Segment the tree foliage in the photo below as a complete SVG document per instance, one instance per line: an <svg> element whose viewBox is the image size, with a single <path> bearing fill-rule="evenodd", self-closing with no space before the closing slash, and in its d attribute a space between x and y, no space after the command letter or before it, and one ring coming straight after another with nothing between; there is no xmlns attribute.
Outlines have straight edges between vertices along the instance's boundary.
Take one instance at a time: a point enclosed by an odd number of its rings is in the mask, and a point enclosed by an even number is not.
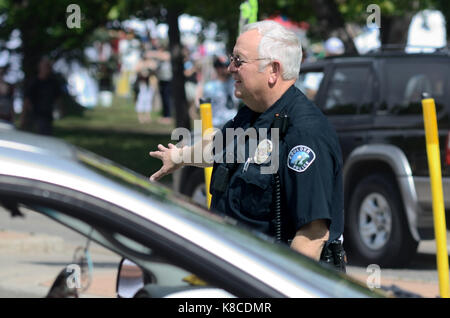
<svg viewBox="0 0 450 318"><path fill-rule="evenodd" d="M8 0L2 0L0 3L0 14L3 18L0 27L0 39L8 40L11 33L15 30L20 31L22 45L16 50L23 55L23 69L27 78L34 72L37 62L41 56L46 55L56 58L63 56L76 56L81 57L84 48L90 35L93 33L96 28L106 23L108 19L108 14L115 1L89 0L81 0L76 2L79 6L81 10L81 28L68 28L67 23L68 14L65 9L74 1L68 0L63 0L53 1L49 0L31 1L24 0L20 1ZM0 49L5 49L4 45Z"/></svg>
<svg viewBox="0 0 450 318"><path fill-rule="evenodd" d="M243 0L198 0L194 1L180 0L77 0L76 4L80 6L82 15L80 28L69 29L66 24L67 15L66 8L73 0L0 0L0 49L4 49L6 41L14 30L20 31L22 43L18 50L23 56L23 68L27 79L32 74L40 56L49 55L55 58L62 56L73 56L82 57L83 49L96 28L105 25L107 21L127 19L132 16L144 19L150 18L169 25L170 50L172 55L172 65L174 73L174 103L177 111L176 120L178 126L189 127L189 121L184 93L184 82L180 35L177 18L184 13L202 18L205 24L212 22L216 23L219 29L227 34L226 42L228 50L231 50L237 36L240 11L239 7ZM381 9L381 43L406 43L408 26L414 13L426 8L441 10L446 18L450 18L450 4L449 0L285 0L259 0L259 20L278 13L294 21L304 21L309 23L310 27L308 36L323 40L333 34L342 38L349 52L356 50L348 27L349 23L364 26L368 17L367 6L376 3Z"/></svg>
<svg viewBox="0 0 450 318"><path fill-rule="evenodd" d="M380 31L382 44L405 44L407 39L407 32L412 18L415 13L425 9L434 9L441 10L447 21L450 19L450 4L448 0L353 0L305 0L301 1L293 0L278 0L274 1L266 0L260 0L260 5L261 15L277 11L289 18L295 21L307 21L310 25L309 36L313 38L324 40L332 34L338 34L346 43L347 48L351 47L352 35L348 34L348 24L355 24L361 26L365 25L370 14L367 10L369 5L374 4L379 5L381 16L381 26ZM449 30L449 23L447 23L446 29ZM450 37L449 31L446 38Z"/></svg>

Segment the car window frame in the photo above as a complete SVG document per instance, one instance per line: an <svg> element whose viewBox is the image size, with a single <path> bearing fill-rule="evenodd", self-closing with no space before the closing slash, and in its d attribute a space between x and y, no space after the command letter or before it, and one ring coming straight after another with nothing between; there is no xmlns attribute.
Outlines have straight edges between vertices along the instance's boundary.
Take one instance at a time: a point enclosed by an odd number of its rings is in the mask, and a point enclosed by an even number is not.
<svg viewBox="0 0 450 318"><path fill-rule="evenodd" d="M318 62L319 64L318 65L314 64L306 64L301 66L299 74L303 74L311 72L319 72L323 73L323 76L320 84L314 99L313 101L315 105L322 109L321 104L322 106L323 92L327 90L326 89L329 75L329 71L332 66L332 62L328 60L323 60Z"/></svg>
<svg viewBox="0 0 450 318"><path fill-rule="evenodd" d="M324 78L322 81L321 90L317 93L320 94L318 99L317 106L323 111L326 116L334 116L332 117L341 116L372 116L375 112L378 107L379 90L379 77L376 71L373 61L367 60L361 61L350 61L330 63L327 68L325 74ZM326 114L324 107L325 107L325 102L328 95L327 95L330 89L336 69L344 67L367 67L372 75L372 83L371 100L373 104L371 111L367 113L359 113L359 108L360 110L362 104L358 102L357 109L358 113L340 114Z"/></svg>
<svg viewBox="0 0 450 318"><path fill-rule="evenodd" d="M380 68L382 69L383 77L382 83L380 91L382 96L387 96L389 88L388 81L386 80L388 75L387 68L391 60L398 61L394 63L409 64L414 64L422 61L435 64L442 64L439 62L444 62L443 64L447 67L447 71L445 73L447 74L444 85L444 94L441 99L447 102L439 112L437 109L437 115L438 117L445 113L450 113L450 102L448 102L450 97L450 60L448 57L438 56L415 56L412 54L409 56L386 56L381 59ZM381 105L383 102L380 97L379 106L377 108L376 115L390 116L395 117L397 121L405 121L409 122L414 119L418 121L422 120L423 114L421 113L413 114L398 114L392 113L388 110L380 110ZM435 98L432 95L431 98Z"/></svg>
<svg viewBox="0 0 450 318"><path fill-rule="evenodd" d="M95 228L102 228L105 224L105 216L108 220L107 225L112 227L118 234L123 232L120 228L125 227L128 232L134 234L127 236L137 242L154 247L155 252L172 264L201 277L213 285L239 297L250 297L255 294L264 297L284 297L284 295L270 286L230 264L225 263L219 258L194 243L186 241L175 233L169 231L150 221L120 207L83 193L70 189L64 189L64 194L54 190L62 187L32 180L22 180L24 184L18 185L16 181L5 188L4 180L0 184L0 195L6 195L10 198L31 204L38 204L48 206L68 215L93 224ZM120 253L139 265L145 266L139 258L133 253L128 254L121 251ZM223 270L224 277L217 277L212 265ZM24 178L8 177L16 180ZM190 253L192 257L186 257L186 253ZM183 251L178 250L183 247Z"/></svg>
<svg viewBox="0 0 450 318"><path fill-rule="evenodd" d="M319 96L319 94L320 90L323 85L324 80L326 75L325 68L326 66L324 65L322 66L316 66L312 68L310 68L306 67L306 71L304 68L301 68L299 75L299 77L302 75L309 73L322 73L323 75L317 91L313 100L312 100L315 104ZM307 96L306 92L301 92L306 96Z"/></svg>

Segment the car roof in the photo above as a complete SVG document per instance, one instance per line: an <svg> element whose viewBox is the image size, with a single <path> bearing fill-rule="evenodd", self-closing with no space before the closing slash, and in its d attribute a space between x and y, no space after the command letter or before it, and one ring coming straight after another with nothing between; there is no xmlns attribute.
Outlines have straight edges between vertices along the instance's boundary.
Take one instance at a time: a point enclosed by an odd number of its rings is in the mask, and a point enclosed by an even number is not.
<svg viewBox="0 0 450 318"><path fill-rule="evenodd" d="M64 157L68 159L74 158L75 147L55 138L33 134L17 130L13 126L4 124L0 126L0 149L14 149L23 151L23 156L27 153L39 153L44 154L50 157Z"/></svg>

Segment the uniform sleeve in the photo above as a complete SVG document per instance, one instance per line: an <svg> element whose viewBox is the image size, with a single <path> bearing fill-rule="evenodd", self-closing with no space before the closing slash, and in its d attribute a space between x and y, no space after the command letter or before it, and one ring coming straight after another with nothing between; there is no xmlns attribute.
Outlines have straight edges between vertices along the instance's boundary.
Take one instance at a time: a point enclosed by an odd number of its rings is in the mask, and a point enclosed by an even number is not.
<svg viewBox="0 0 450 318"><path fill-rule="evenodd" d="M294 133L286 136L285 140L286 144L286 153L283 157L284 162L280 162L280 174L284 188L284 198L289 218L289 222L294 222L294 226L296 231L306 224L318 219L329 219L328 226L332 218L332 208L335 174L333 154L331 153L324 137L299 131Z"/></svg>

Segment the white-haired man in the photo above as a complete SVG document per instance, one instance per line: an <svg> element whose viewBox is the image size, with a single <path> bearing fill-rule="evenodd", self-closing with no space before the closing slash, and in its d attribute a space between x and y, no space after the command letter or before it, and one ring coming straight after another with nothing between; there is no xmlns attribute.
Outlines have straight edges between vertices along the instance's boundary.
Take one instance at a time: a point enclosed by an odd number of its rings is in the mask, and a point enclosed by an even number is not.
<svg viewBox="0 0 450 318"><path fill-rule="evenodd" d="M232 151L236 145L228 143L223 159L215 162L211 181L212 209L237 219L263 232L290 244L292 249L319 261L325 243L337 240L343 233L343 209L342 158L339 144L335 132L319 109L302 94L294 85L299 73L302 53L300 42L296 35L274 21L262 21L245 26L234 47L228 69L235 81L235 96L241 99L247 107L241 108L235 118L223 127L221 136L226 136L226 129L266 129L269 135L273 128L278 128L279 144L274 146L273 139L268 137L258 144L253 154L249 148L250 140L245 141L245 160L238 161L239 151ZM170 158L170 152L182 151L171 145L167 149L160 144L159 151L149 153L163 161L163 167L150 178L157 179L183 165L174 163ZM261 173L268 163L268 159L278 159L279 167L275 174ZM234 152L234 161L226 156ZM195 146L182 150L193 151Z"/></svg>

